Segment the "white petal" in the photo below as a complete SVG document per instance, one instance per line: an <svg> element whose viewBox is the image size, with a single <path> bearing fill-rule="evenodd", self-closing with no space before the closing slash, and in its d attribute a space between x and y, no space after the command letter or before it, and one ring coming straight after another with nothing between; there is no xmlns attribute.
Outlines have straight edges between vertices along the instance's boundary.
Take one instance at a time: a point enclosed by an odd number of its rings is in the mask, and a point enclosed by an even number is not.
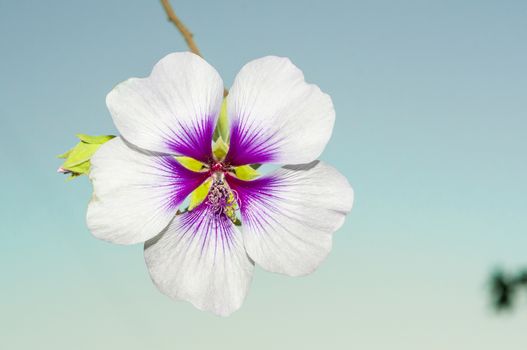
<svg viewBox="0 0 527 350"><path fill-rule="evenodd" d="M91 160L92 165L90 176L94 189L93 197L88 207L87 218L87 224L90 230L97 238L116 243L125 244L131 244L145 241L160 233L168 224L175 214L180 204L193 189L206 179L206 174L192 172L184 168L171 156L165 156L141 151L126 143L120 138L116 138L102 145Z"/></svg>
<svg viewBox="0 0 527 350"><path fill-rule="evenodd" d="M145 243L145 260L153 281L161 292L176 300L183 300L191 302L195 307L223 316L229 315L240 307L247 293L252 276L253 264L248 257L243 246L243 242L240 232L226 216L214 217L212 213L208 211L206 204L202 204L192 211L177 216L164 233Z"/></svg>
<svg viewBox="0 0 527 350"><path fill-rule="evenodd" d="M353 201L353 191L345 177L332 167L317 161L306 165L284 167L266 177L246 182L229 178L229 183L236 192L241 203L242 227L245 246L248 254L255 262L267 270L294 276L309 274L323 261L331 249L332 233L342 226L346 215L351 209Z"/></svg>
<svg viewBox="0 0 527 350"><path fill-rule="evenodd" d="M108 95L106 101L116 126L125 139L137 146L152 151L185 155L204 161L211 156L212 135L222 102L223 82L216 70L200 57L193 53L170 53L155 65L150 76L146 78L132 78L116 86Z"/></svg>
<svg viewBox="0 0 527 350"><path fill-rule="evenodd" d="M306 83L302 72L286 58L270 56L249 62L243 67L237 76L228 96L227 105L229 116L231 120L231 140L228 160L235 165L254 163L287 163L292 164L307 163L316 159L322 152L331 135L334 123L335 114L331 98L315 85Z"/></svg>

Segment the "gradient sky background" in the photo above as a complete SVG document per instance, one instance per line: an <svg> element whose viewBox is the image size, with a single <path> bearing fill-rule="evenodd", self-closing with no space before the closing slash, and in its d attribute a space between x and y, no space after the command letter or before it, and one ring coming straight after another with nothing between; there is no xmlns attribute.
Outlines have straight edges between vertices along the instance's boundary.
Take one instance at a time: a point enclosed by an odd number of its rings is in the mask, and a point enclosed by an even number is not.
<svg viewBox="0 0 527 350"><path fill-rule="evenodd" d="M189 304L172 302L153 287L143 261L142 246L116 246L92 238L85 225L85 212L92 188L85 177L70 183L54 172L61 162L54 157L75 144L74 133L103 134L116 132L105 105L105 96L114 85L132 76L146 76L161 56L187 48L174 27L167 22L159 1L0 1L0 80L1 160L0 336L3 349L380 349L404 350L441 349L527 349L527 297L510 313L498 315L490 309L485 281L496 265L514 269L527 265L527 136L527 1L235 1L173 0L174 8L194 33L202 52L229 85L243 63L268 54L288 56L303 70L307 78L332 96L337 112L336 129L323 157L347 176L356 191L356 204L344 227L335 235L333 252L324 264L311 276L296 279L256 270L251 290L243 308L227 319L198 311Z"/></svg>

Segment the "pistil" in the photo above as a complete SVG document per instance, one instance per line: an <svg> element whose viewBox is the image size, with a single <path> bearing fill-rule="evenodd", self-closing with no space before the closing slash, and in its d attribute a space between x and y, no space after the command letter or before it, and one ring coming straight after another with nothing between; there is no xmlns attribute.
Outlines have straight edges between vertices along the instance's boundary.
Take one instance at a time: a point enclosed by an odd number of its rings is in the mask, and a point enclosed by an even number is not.
<svg viewBox="0 0 527 350"><path fill-rule="evenodd" d="M216 172L213 177L213 183L209 191L207 198L207 204L211 209L213 215L218 216L225 214L233 223L237 223L236 211L238 210L237 197L232 189L230 189L223 179L223 173Z"/></svg>

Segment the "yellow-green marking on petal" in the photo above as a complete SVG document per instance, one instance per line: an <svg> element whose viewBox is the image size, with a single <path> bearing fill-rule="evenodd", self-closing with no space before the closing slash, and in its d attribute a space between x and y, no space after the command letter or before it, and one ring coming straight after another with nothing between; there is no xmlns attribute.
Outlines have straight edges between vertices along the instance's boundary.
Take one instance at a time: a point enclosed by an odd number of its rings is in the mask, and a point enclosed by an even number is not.
<svg viewBox="0 0 527 350"><path fill-rule="evenodd" d="M203 183L192 192L190 196L190 203L188 208L188 212L192 210L204 201L207 196L210 189L212 183L212 179L209 178L208 180Z"/></svg>
<svg viewBox="0 0 527 350"><path fill-rule="evenodd" d="M248 181L254 179L260 175L254 168L249 165L242 165L244 166L239 166L234 168L235 173L238 178L242 180Z"/></svg>
<svg viewBox="0 0 527 350"><path fill-rule="evenodd" d="M205 165L201 162L190 157L183 156L179 156L174 158L183 166L188 169L192 171L198 172L202 170L203 169Z"/></svg>

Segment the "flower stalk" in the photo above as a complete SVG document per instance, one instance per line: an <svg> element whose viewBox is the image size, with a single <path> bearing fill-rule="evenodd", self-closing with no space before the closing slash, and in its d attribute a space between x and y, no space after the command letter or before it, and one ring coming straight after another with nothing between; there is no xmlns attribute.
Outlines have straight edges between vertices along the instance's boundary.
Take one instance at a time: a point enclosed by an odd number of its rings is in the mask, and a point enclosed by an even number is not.
<svg viewBox="0 0 527 350"><path fill-rule="evenodd" d="M202 57L203 57L200 51L193 38L193 34L183 23L177 16L174 11L169 1L167 0L161 0L162 5L167 15L169 21L173 23L182 35L190 50L192 52Z"/></svg>

